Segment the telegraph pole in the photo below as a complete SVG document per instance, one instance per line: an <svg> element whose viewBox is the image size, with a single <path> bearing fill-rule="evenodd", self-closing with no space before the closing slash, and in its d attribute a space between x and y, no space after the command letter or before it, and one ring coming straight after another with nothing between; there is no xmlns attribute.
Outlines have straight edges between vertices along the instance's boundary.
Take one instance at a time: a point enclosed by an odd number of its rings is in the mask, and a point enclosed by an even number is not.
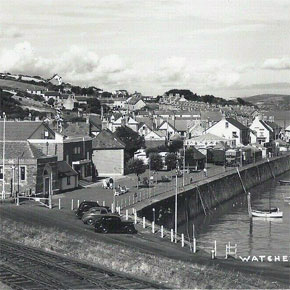
<svg viewBox="0 0 290 290"><path fill-rule="evenodd" d="M185 185L185 145L184 143L183 148L184 157L183 160L183 188Z"/></svg>
<svg viewBox="0 0 290 290"><path fill-rule="evenodd" d="M3 157L2 155L3 160L2 160L3 162L2 169L3 175L2 173L3 177L3 181L2 194L2 199L5 199L5 133L6 127L5 129L6 116L4 111L3 113L3 119L4 117L3 124Z"/></svg>
<svg viewBox="0 0 290 290"><path fill-rule="evenodd" d="M178 187L178 183L177 170L176 171L176 185L175 200L175 243L177 243L177 212L178 214L177 208L178 204L177 203Z"/></svg>

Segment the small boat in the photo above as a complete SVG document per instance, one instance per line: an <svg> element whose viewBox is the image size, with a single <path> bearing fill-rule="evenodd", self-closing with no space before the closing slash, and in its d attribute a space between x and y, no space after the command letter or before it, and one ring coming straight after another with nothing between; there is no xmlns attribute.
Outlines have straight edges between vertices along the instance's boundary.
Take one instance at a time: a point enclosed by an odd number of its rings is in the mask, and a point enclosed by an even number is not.
<svg viewBox="0 0 290 290"><path fill-rule="evenodd" d="M290 180L279 180L280 185L290 185Z"/></svg>
<svg viewBox="0 0 290 290"><path fill-rule="evenodd" d="M249 191L248 196L248 211L250 219L251 217L276 218L282 218L283 216L283 212L278 208L261 209L253 210L251 206L251 195Z"/></svg>

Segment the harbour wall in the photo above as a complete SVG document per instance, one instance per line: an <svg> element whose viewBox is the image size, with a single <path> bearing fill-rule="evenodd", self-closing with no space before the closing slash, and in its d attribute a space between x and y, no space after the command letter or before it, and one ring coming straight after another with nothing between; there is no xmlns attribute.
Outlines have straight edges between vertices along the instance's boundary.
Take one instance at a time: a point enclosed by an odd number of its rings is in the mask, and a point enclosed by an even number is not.
<svg viewBox="0 0 290 290"><path fill-rule="evenodd" d="M213 209L217 207L224 202L236 196L243 194L251 188L260 184L285 172L290 170L290 154L276 157L267 160L263 160L255 164L251 164L239 169L234 169L229 172L225 172L192 185L191 188L187 188L183 191L178 193L178 224L182 224L189 219L203 214L206 215ZM174 220L175 196L173 193L171 196L162 198L162 196L156 198L149 204L141 205L136 209L139 216L145 217L149 220L153 220L153 207L156 223L163 225L168 228L173 228Z"/></svg>

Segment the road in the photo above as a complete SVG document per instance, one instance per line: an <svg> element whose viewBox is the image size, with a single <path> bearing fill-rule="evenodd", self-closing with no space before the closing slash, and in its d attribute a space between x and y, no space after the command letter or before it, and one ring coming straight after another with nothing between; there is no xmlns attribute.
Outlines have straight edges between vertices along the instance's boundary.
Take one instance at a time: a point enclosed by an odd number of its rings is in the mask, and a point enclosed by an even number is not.
<svg viewBox="0 0 290 290"><path fill-rule="evenodd" d="M136 175L130 175L123 177L116 178L115 182L115 186L125 186L129 188L129 192L125 194L115 197L115 206L128 207L140 201L166 192L175 191L176 186L175 171L161 171L156 174L151 174L154 178L154 183L152 183L148 189L141 186L137 189L137 180ZM79 189L59 194L53 196L53 200L54 206L58 206L59 199L61 199L61 207L68 209L70 209L72 205L72 199L75 207L77 207L78 201L89 200L97 201L110 207L114 201L114 190L110 189L104 189L102 186L102 181L101 181L86 188ZM209 164L207 172L207 177L205 177L203 172L185 173L184 184L186 185L197 182L224 172L225 172L224 166L217 166ZM183 184L183 177L178 177L178 188L181 192ZM169 182L161 182L161 178L162 174L173 179ZM148 170L143 174L141 176L141 181L145 176L149 178L149 172ZM236 168L228 168L227 171L234 171Z"/></svg>
<svg viewBox="0 0 290 290"><path fill-rule="evenodd" d="M146 229L143 230L138 224L138 234L134 235L127 235L109 234L107 235L95 233L91 227L85 225L75 217L74 212L66 209L58 210L56 207L51 210L42 207L36 203L30 201L18 207L13 204L0 204L0 208L1 218L8 218L15 221L21 221L26 224L43 228L50 228L59 230L74 235L83 236L90 239L97 240L113 245L119 245L131 248L144 253L149 253L158 257L165 257L179 261L180 260L191 263L199 263L205 265L214 265L232 271L234 270L246 273L261 275L267 279L289 285L289 263L275 263L275 267L268 263L244 263L234 260L225 260L220 258L215 260L211 260L208 254L206 255L200 251L196 254L192 254L187 246L183 248L178 244L172 243L167 239L161 239L159 235L152 234ZM225 253L217 253L221 255Z"/></svg>

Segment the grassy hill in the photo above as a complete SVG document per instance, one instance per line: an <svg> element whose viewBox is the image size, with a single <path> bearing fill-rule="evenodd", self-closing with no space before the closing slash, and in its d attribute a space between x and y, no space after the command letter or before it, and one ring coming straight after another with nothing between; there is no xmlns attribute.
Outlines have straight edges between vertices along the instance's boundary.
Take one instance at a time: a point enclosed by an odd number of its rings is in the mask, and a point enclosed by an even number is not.
<svg viewBox="0 0 290 290"><path fill-rule="evenodd" d="M47 88L44 86L36 85L27 83L14 80L0 79L0 87L6 89L13 89L26 92L27 88L29 90L44 90Z"/></svg>
<svg viewBox="0 0 290 290"><path fill-rule="evenodd" d="M262 94L243 98L247 101L264 108L264 109L277 110L290 110L290 95L274 94Z"/></svg>
<svg viewBox="0 0 290 290"><path fill-rule="evenodd" d="M253 103L262 102L270 102L290 100L290 95L274 94L259 94L261 95L256 95L243 98Z"/></svg>

